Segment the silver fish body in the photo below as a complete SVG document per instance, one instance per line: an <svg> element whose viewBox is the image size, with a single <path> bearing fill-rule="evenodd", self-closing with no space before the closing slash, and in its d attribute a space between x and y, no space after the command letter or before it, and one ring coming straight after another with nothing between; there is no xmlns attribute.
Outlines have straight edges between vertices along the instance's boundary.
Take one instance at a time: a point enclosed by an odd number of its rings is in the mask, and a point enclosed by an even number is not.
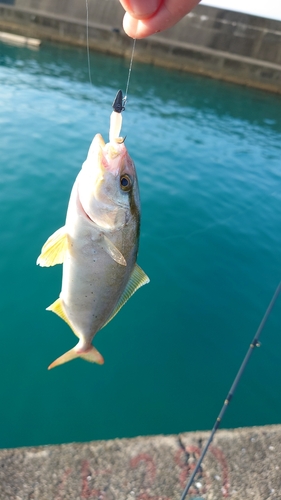
<svg viewBox="0 0 281 500"><path fill-rule="evenodd" d="M122 140L114 137L106 144L98 133L92 143L86 160L74 183L68 206L65 226L57 231L47 240L38 259L37 263L42 266L47 266L63 263L62 289L59 298L47 309L54 312L67 322L79 339L78 344L52 363L49 369L78 357L101 364L104 362L103 357L92 345L92 340L96 333L110 321L135 291L141 286L149 282L148 278L136 263L138 250L140 223L140 204L137 178L134 164L130 157Z"/></svg>

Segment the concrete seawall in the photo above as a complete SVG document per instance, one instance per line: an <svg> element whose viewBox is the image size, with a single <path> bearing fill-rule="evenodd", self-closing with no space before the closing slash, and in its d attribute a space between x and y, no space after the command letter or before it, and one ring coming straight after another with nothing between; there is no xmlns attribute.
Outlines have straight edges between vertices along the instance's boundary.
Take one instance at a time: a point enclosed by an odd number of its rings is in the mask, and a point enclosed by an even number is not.
<svg viewBox="0 0 281 500"><path fill-rule="evenodd" d="M161 33L137 42L135 56L136 60L192 72L271 91L281 93L281 22L235 12L199 5L174 27ZM65 1L47 0L0 0L0 30L40 39L79 45L86 45L86 10L84 1L70 0ZM118 0L89 0L89 46L93 49L127 57L131 54L132 42L124 33L122 27L123 10Z"/></svg>
<svg viewBox="0 0 281 500"><path fill-rule="evenodd" d="M92 498L103 500L179 500L202 447L209 435L205 432L191 432L178 436L156 436L93 442L78 444L0 450L0 500L74 500ZM231 430L219 430L206 456L199 474L187 498L195 500L221 500L228 498L235 500L281 500L281 426L266 426Z"/></svg>

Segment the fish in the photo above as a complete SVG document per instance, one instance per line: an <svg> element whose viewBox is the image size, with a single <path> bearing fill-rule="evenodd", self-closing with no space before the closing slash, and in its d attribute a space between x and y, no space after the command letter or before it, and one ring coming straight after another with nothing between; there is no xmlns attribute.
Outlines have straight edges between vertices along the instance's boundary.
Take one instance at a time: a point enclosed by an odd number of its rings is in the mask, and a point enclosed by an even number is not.
<svg viewBox="0 0 281 500"><path fill-rule="evenodd" d="M122 122L121 110L114 109L110 118L109 140L107 144L99 133L95 135L89 149L87 157L74 183L69 200L65 224L47 239L37 260L38 266L47 267L62 263L62 286L58 299L47 308L65 321L78 338L78 343L71 349L55 360L47 369L51 369L76 358L99 364L104 364L104 358L92 344L93 337L111 321L133 294L142 286L151 281L137 263L140 229L140 197L136 169L133 161L129 155L120 133Z"/></svg>

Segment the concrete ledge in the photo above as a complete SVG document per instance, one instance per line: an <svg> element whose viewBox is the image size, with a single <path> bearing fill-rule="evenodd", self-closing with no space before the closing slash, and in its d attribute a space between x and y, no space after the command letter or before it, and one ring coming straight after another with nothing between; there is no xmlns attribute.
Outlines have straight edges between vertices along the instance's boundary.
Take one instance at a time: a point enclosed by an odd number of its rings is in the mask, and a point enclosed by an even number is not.
<svg viewBox="0 0 281 500"><path fill-rule="evenodd" d="M181 443L178 436L158 436L64 445L0 450L0 500L26 500L30 499L47 500L73 500L91 498L106 500L174 500L179 499L188 478L200 453L201 446L210 435L206 432L193 432L180 435ZM208 500L230 498L234 500L281 500L281 426L270 426L218 431L217 435L204 460L201 472L190 492L192 498Z"/></svg>
<svg viewBox="0 0 281 500"><path fill-rule="evenodd" d="M0 32L0 41L2 41L13 45L22 46L27 46L34 47L36 48L40 46L41 42L39 39L30 38L24 37L26 36L15 35L10 33Z"/></svg>

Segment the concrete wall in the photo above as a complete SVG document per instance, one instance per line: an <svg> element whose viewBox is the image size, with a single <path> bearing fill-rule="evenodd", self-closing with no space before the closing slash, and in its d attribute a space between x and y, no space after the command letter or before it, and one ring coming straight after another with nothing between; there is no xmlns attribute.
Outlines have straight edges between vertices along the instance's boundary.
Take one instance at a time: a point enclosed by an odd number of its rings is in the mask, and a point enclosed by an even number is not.
<svg viewBox="0 0 281 500"><path fill-rule="evenodd" d="M145 62L189 71L281 93L281 22L235 12L199 5L173 28L137 42L136 47L135 58ZM84 0L12 0L14 5L8 5L0 0L0 30L48 40L59 41L79 45L86 45L86 5ZM129 56L133 42L122 31L123 10L118 0L89 0L89 42L91 48L125 56Z"/></svg>
<svg viewBox="0 0 281 500"><path fill-rule="evenodd" d="M165 33L165 37L175 40L233 54L274 63L281 64L281 22L235 12L200 5L187 16L177 25Z"/></svg>
<svg viewBox="0 0 281 500"><path fill-rule="evenodd" d="M16 8L23 9L30 9L36 11L52 14L62 17L66 17L81 21L84 26L86 22L86 0L15 0L14 4ZM111 26L111 27L115 25L121 29L122 24L123 12L124 12L120 4L117 0L88 0L89 10L89 21L95 23Z"/></svg>

